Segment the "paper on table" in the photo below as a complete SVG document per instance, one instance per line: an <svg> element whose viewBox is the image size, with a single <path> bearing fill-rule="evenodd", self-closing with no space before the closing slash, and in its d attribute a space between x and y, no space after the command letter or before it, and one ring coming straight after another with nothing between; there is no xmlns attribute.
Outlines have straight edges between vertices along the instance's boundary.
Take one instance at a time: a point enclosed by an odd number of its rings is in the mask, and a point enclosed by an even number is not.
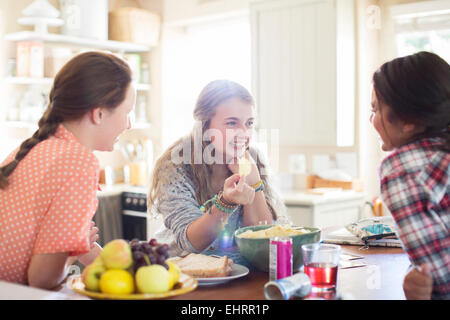
<svg viewBox="0 0 450 320"><path fill-rule="evenodd" d="M363 256L347 253L341 253L340 258L342 260L352 260L363 259Z"/></svg>
<svg viewBox="0 0 450 320"><path fill-rule="evenodd" d="M359 255L348 253L341 253L340 257L339 268L344 269L349 268L362 267L367 265L365 262L361 261L353 261L356 260L363 259L364 257Z"/></svg>
<svg viewBox="0 0 450 320"><path fill-rule="evenodd" d="M368 266L367 265L365 262L357 261L340 260L339 264L339 268L342 269L352 268Z"/></svg>
<svg viewBox="0 0 450 320"><path fill-rule="evenodd" d="M352 245L357 245L364 246L365 244L361 239L354 235L345 228L342 228L337 230L326 235L322 242L327 243L337 244ZM401 243L399 239L388 239L384 238L386 239L372 240L368 241L368 246L396 247L401 247Z"/></svg>

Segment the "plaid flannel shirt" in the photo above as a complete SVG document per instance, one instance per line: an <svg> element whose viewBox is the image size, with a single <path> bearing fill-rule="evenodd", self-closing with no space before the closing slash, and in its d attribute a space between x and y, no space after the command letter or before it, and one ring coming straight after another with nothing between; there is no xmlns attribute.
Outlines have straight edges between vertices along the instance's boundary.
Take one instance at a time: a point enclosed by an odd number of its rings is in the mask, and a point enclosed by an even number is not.
<svg viewBox="0 0 450 320"><path fill-rule="evenodd" d="M396 222L398 234L403 244L404 249L413 265L420 265L426 262L430 265L433 282L432 299L450 299L450 237L449 233L450 225L450 153L437 150L433 147L443 142L438 138L426 138L398 148L384 159L380 167L381 196Z"/></svg>

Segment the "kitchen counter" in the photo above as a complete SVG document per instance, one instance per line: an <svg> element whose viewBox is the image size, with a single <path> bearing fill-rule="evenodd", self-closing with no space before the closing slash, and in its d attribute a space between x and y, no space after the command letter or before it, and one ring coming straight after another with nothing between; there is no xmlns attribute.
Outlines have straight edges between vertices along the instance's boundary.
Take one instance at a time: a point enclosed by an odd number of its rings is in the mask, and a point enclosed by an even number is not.
<svg viewBox="0 0 450 320"><path fill-rule="evenodd" d="M304 226L309 226L322 228L334 226L343 226L359 220L364 217L363 210L366 200L366 194L363 192L358 192L351 190L341 190L337 191L327 192L323 194L310 194L303 191L291 191L283 193L283 198L287 208L288 214L295 225Z"/></svg>
<svg viewBox="0 0 450 320"><path fill-rule="evenodd" d="M357 192L353 190L346 190L327 192L323 194L309 194L304 191L300 190L286 191L282 192L282 197L286 205L303 206L307 206L323 204L331 203L344 202L352 200L364 200L366 194L363 192Z"/></svg>
<svg viewBox="0 0 450 320"><path fill-rule="evenodd" d="M128 184L124 184L104 185L103 184L99 186L101 190L97 192L97 195L100 199L100 197L104 197L120 195L124 192L131 192L136 193L147 194L148 190L148 186L133 186Z"/></svg>

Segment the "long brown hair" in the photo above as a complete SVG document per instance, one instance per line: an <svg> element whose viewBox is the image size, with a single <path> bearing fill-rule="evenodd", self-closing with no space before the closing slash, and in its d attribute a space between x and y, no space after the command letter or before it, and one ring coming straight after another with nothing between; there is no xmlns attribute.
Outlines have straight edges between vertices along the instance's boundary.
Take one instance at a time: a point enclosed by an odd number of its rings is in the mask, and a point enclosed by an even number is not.
<svg viewBox="0 0 450 320"><path fill-rule="evenodd" d="M216 80L209 83L201 92L198 98L193 114L195 120L201 127L201 131L194 129L189 136L180 139L171 145L160 157L157 161L154 167L148 197L148 205L149 211L156 205L158 198L162 196L164 192L164 187L170 183L176 168L181 165L173 162L172 155L175 149L182 144L190 144L191 150L195 150L195 142L202 141L202 153L209 143L209 141L204 141L201 136L197 136L197 132L205 133L209 128L211 119L214 117L217 107L222 103L233 98L238 98L245 102L254 106L254 100L248 90L241 85L235 82L227 80ZM195 185L196 199L200 205L215 195L211 185L212 166L202 161L196 164L194 152L191 152L188 166L190 177L193 181ZM273 215L274 219L278 216L274 207L279 207L279 204L275 204L274 190L271 187L268 175L262 174L261 177L265 186L264 192ZM264 164L261 160L261 154L256 154L256 150L251 150L252 156L255 160L260 172L266 172L266 168Z"/></svg>
<svg viewBox="0 0 450 320"><path fill-rule="evenodd" d="M0 189L6 188L9 184L8 179L19 163L33 147L55 133L60 123L67 121L80 119L88 112L97 107L103 107L113 109L119 105L125 98L127 88L131 82L131 71L127 63L113 54L98 52L87 52L78 55L65 64L55 77L49 96L49 105L38 123L38 130L21 144L14 158L11 162L0 168Z"/></svg>
<svg viewBox="0 0 450 320"><path fill-rule="evenodd" d="M416 135L413 139L428 137L441 137L445 142L437 148L450 152L450 65L437 55L429 52L419 52L415 54L395 59L382 65L373 75L373 83L377 99L388 107L386 111L388 121L394 123L399 119L407 123L419 125L424 127L424 131Z"/></svg>

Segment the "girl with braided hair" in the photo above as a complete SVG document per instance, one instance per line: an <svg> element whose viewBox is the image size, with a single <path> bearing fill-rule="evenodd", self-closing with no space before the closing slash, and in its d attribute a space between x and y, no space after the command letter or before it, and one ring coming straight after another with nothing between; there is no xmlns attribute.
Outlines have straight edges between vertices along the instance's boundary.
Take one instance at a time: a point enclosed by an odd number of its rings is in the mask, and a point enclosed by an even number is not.
<svg viewBox="0 0 450 320"><path fill-rule="evenodd" d="M57 73L49 95L49 105L39 122L39 127L32 137L24 141L17 150L13 151L0 166L0 280L24 284L47 289L55 287L65 278L68 269L77 259L85 265L91 263L102 250L96 243L98 229L93 226L92 218L96 211L99 174L99 163L92 151L112 151L119 135L130 126L129 113L133 110L136 94L131 81L131 71L126 62L112 54L97 52L86 52L73 58Z"/></svg>

